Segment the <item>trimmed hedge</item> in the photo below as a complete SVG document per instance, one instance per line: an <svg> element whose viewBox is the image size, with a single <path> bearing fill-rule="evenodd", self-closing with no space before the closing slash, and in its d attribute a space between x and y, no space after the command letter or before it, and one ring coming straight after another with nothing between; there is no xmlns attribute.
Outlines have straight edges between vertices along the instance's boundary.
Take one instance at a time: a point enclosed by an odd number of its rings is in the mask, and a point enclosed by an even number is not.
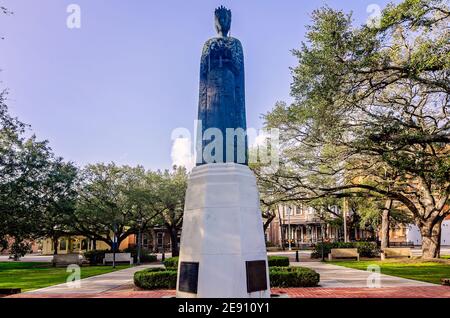
<svg viewBox="0 0 450 318"><path fill-rule="evenodd" d="M148 263L156 262L157 260L157 256L153 254L145 253L144 254L140 256L140 258L141 262ZM136 263L137 261L137 254L136 256Z"/></svg>
<svg viewBox="0 0 450 318"><path fill-rule="evenodd" d="M320 279L320 274L308 268L298 267L271 267L269 269L270 281L271 287L315 287L319 285Z"/></svg>
<svg viewBox="0 0 450 318"><path fill-rule="evenodd" d="M276 266L280 267L289 266L290 264L289 258L284 256L268 256L268 266L271 267ZM175 268L176 270L178 267L179 257L170 257L172 258L167 258L163 263L166 268L169 269Z"/></svg>
<svg viewBox="0 0 450 318"><path fill-rule="evenodd" d="M136 273L143 273L154 272L158 272L167 271L167 269L160 267L152 267L154 268L149 268L142 270Z"/></svg>
<svg viewBox="0 0 450 318"><path fill-rule="evenodd" d="M179 257L169 257L171 258L166 258L163 263L167 270L168 269L177 270L178 268Z"/></svg>
<svg viewBox="0 0 450 318"><path fill-rule="evenodd" d="M330 253L332 248L357 248L360 255L360 257L377 257L380 252L379 248L376 242L323 242L325 243L319 242L314 247L314 249L311 255L312 258L321 258L322 252L322 243L323 245L323 252L326 259Z"/></svg>
<svg viewBox="0 0 450 318"><path fill-rule="evenodd" d="M139 271L134 274L134 283L137 287L148 290L163 289L175 289L177 281L177 271L173 270L167 270L163 268L152 268L140 271Z"/></svg>
<svg viewBox="0 0 450 318"><path fill-rule="evenodd" d="M356 244L355 242L357 249L358 247L358 253L363 257L378 257L380 253L380 249L377 244L376 242L357 242Z"/></svg>
<svg viewBox="0 0 450 318"><path fill-rule="evenodd" d="M268 256L268 266L271 267L276 266L280 267L285 266L289 266L289 258L284 256ZM168 269L176 269L177 271L178 267L179 257L170 257L172 258L168 258L163 262L164 266Z"/></svg>
<svg viewBox="0 0 450 318"><path fill-rule="evenodd" d="M320 275L313 270L301 267L270 267L269 272L271 287L317 287L320 281ZM177 270L168 270L164 268L151 268L134 273L134 283L137 287L148 290L163 289L175 289L177 280Z"/></svg>
<svg viewBox="0 0 450 318"><path fill-rule="evenodd" d="M289 258L284 256L268 256L268 266L271 267L276 267L274 266L280 267L284 267L289 266L290 262L289 263Z"/></svg>

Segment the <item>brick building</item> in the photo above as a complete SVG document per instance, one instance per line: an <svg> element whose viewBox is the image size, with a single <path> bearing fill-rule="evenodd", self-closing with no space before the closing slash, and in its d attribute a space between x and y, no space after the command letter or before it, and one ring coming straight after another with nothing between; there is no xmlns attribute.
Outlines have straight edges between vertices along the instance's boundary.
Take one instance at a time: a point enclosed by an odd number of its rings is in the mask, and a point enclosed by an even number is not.
<svg viewBox="0 0 450 318"><path fill-rule="evenodd" d="M298 247L306 247L321 241L322 239L326 241L337 241L344 240L344 231L343 226L337 225L333 225L333 222L326 222L321 219L315 209L306 205L301 204L297 205L278 205L276 212L276 217L269 226L266 232L266 240L273 245L280 245L284 234L285 245L288 245L290 240L291 246ZM361 240L368 239L374 235L367 231L356 229L346 234L349 240Z"/></svg>
<svg viewBox="0 0 450 318"><path fill-rule="evenodd" d="M281 205L277 207L276 216L269 226L266 231L266 239L269 245L280 246L282 240L287 247L290 241L292 247L308 247L322 240L327 241L344 241L344 230L343 225L338 225L333 222L324 222L319 216L316 210L311 207L301 205ZM391 245L421 245L421 237L417 226L410 224L397 224L391 226L389 236ZM371 240L376 240L380 234L373 231L368 231L354 227L347 232L348 241ZM441 245L450 245L450 216L442 223L442 230ZM335 213L340 213L336 208Z"/></svg>

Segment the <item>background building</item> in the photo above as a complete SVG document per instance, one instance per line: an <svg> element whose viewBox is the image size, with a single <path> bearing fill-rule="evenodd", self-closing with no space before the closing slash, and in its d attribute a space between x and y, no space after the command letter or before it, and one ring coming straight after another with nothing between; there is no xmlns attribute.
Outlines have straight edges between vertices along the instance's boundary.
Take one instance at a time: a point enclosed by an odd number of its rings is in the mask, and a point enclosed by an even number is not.
<svg viewBox="0 0 450 318"><path fill-rule="evenodd" d="M301 204L299 205L279 205L276 212L277 216L270 224L266 232L266 238L268 242L273 245L281 245L284 236L284 244L288 247L289 241L293 247L307 247L323 240L326 241L344 241L344 232L343 225L338 220L338 216L332 217L331 221L327 222L323 221L319 216L318 212L314 208ZM364 240L373 237L373 234L368 231L358 229L354 229L346 235L350 240ZM336 213L340 212L335 209Z"/></svg>
<svg viewBox="0 0 450 318"><path fill-rule="evenodd" d="M266 231L266 239L269 246L281 246L282 240L287 248L290 242L292 247L308 247L323 240L331 242L338 241L344 241L344 228L341 218L333 215L329 216L327 222L322 220L318 211L313 208L306 205L278 205L275 219L271 222ZM390 245L421 245L422 241L418 226L411 224L392 224L389 233L390 241ZM380 234L375 231L361 229L357 226L352 225L349 219L352 213L348 216L347 233L348 241L354 241L377 240ZM441 245L450 245L450 216L442 223L442 230ZM340 215L338 208L333 211L338 215Z"/></svg>
<svg viewBox="0 0 450 318"><path fill-rule="evenodd" d="M170 251L171 247L171 240L170 235L165 228L156 227L146 232L142 233L142 249L155 252L166 251ZM77 236L71 236L61 237L58 241L58 254L79 253L85 252L94 249L94 241L84 236L79 235ZM54 254L54 249L53 240L49 238L45 238L35 245L40 246L39 251L44 255L49 255ZM130 248L135 248L137 245L137 235L132 234L122 241L119 247L119 250L124 250ZM110 249L109 245L104 242L96 240L95 245L95 250L106 250Z"/></svg>
<svg viewBox="0 0 450 318"><path fill-rule="evenodd" d="M412 224L411 224L407 226L406 235L406 240L414 243L414 245L421 245L422 243L422 238L419 229L416 225ZM441 244L441 245L446 246L450 246L450 216L449 216L443 221L442 225Z"/></svg>

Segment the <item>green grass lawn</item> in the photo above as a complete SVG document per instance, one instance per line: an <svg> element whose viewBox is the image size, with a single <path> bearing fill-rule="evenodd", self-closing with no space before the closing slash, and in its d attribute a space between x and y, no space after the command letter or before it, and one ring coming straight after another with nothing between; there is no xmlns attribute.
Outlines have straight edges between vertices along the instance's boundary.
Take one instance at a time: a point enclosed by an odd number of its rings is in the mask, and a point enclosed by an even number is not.
<svg viewBox="0 0 450 318"><path fill-rule="evenodd" d="M414 260L410 260L400 261L396 260L378 261L365 260L363 261L338 261L326 262L355 269L366 270L369 265L379 265L382 273L388 275L432 283L436 284L440 284L442 278L450 278L450 263L446 262L438 262Z"/></svg>
<svg viewBox="0 0 450 318"><path fill-rule="evenodd" d="M0 262L0 288L21 288L23 292L58 284L66 282L67 277L72 273L66 273L66 267L54 267L49 263L17 262ZM110 266L85 266L81 267L81 279L102 274L129 267L129 265L118 265L115 270Z"/></svg>
<svg viewBox="0 0 450 318"><path fill-rule="evenodd" d="M450 255L441 255L441 258L444 259L450 259Z"/></svg>

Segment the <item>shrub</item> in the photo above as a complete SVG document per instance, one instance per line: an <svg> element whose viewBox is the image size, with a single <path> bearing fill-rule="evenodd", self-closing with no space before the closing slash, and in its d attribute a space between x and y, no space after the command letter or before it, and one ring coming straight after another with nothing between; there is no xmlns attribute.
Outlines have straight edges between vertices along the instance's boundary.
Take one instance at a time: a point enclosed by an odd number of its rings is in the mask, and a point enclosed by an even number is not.
<svg viewBox="0 0 450 318"><path fill-rule="evenodd" d="M90 265L103 264L103 260L105 256L105 253L110 253L110 251L108 250L92 250L84 253L84 256L88 261Z"/></svg>
<svg viewBox="0 0 450 318"><path fill-rule="evenodd" d="M318 286L320 279L320 275L316 272L308 268L298 267L271 267L269 269L270 281L271 287L313 287Z"/></svg>
<svg viewBox="0 0 450 318"><path fill-rule="evenodd" d="M166 268L168 269L177 270L178 268L179 257L169 257L171 258L166 258L163 263Z"/></svg>
<svg viewBox="0 0 450 318"><path fill-rule="evenodd" d="M168 270L162 267L154 267L152 268L148 268L144 270L138 271L141 272L159 272L166 271Z"/></svg>
<svg viewBox="0 0 450 318"><path fill-rule="evenodd" d="M157 262L157 258L156 255L154 255L148 252L147 250L141 249L140 261L143 263ZM137 247L129 247L131 248L127 248L123 251L126 253L131 253L131 255L133 258L134 263L137 263L137 256L138 252Z"/></svg>
<svg viewBox="0 0 450 318"><path fill-rule="evenodd" d="M268 266L271 267L277 266L280 267L289 266L289 258L284 256L268 256Z"/></svg>
<svg viewBox="0 0 450 318"><path fill-rule="evenodd" d="M326 259L330 253L332 248L357 248L359 253L361 257L376 257L379 253L379 249L376 242L323 242L325 243L319 242L314 247L314 249L311 255L312 258L321 258L322 252L322 244L323 246L323 252Z"/></svg>
<svg viewBox="0 0 450 318"><path fill-rule="evenodd" d="M268 265L269 267L274 266L289 266L289 258L284 256L269 256L268 259ZM167 258L163 263L166 268L171 269L175 268L177 270L178 266L179 257L170 257L172 258Z"/></svg>
<svg viewBox="0 0 450 318"><path fill-rule="evenodd" d="M355 244L358 249L358 253L359 253L361 257L376 257L380 254L380 250L376 242L356 242Z"/></svg>
<svg viewBox="0 0 450 318"><path fill-rule="evenodd" d="M22 257L31 252L32 250L31 245L32 244L28 242L15 240L11 246L10 249L10 258L11 258L15 261L19 261L21 257Z"/></svg>
<svg viewBox="0 0 450 318"><path fill-rule="evenodd" d="M144 253L140 256L141 262L147 263L156 262L157 260L157 256L153 254L148 253ZM136 257L136 263L137 261L137 255Z"/></svg>
<svg viewBox="0 0 450 318"><path fill-rule="evenodd" d="M174 270L167 270L163 268L152 268L141 271L136 272L134 275L134 283L137 287L148 290L163 289L175 289L177 281L177 272Z"/></svg>

